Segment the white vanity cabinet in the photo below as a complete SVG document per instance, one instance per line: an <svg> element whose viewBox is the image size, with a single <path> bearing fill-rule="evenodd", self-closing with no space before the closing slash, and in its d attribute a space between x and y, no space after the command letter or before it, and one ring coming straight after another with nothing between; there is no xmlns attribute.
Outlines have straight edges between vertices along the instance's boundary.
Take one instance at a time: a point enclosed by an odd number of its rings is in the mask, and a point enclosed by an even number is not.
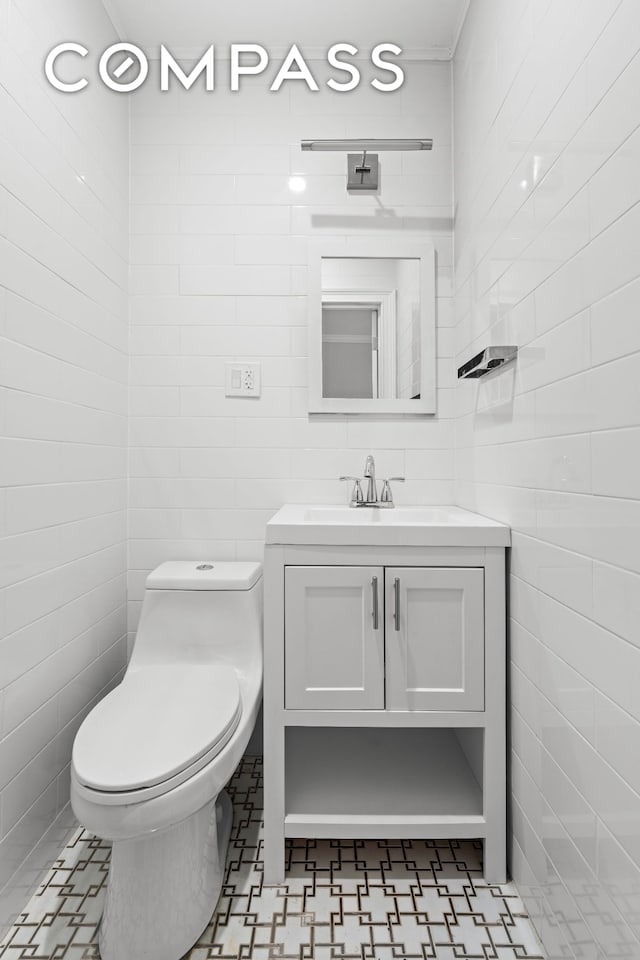
<svg viewBox="0 0 640 960"><path fill-rule="evenodd" d="M345 521L317 522L318 509L285 507L268 525L265 553L264 842L265 882L283 881L285 837L348 838L483 838L485 879L495 883L506 880L505 548L509 542L508 527L455 508L432 512L422 525L416 508L404 524L401 507L384 521L346 515Z"/></svg>
<svg viewBox="0 0 640 960"><path fill-rule="evenodd" d="M285 573L285 709L483 710L484 704L484 634L483 569L353 566L287 566Z"/></svg>
<svg viewBox="0 0 640 960"><path fill-rule="evenodd" d="M384 652L384 625L380 618L384 572L381 567L339 566L287 566L285 573L284 599L285 605L285 708L290 709L374 709L383 707L385 694Z"/></svg>

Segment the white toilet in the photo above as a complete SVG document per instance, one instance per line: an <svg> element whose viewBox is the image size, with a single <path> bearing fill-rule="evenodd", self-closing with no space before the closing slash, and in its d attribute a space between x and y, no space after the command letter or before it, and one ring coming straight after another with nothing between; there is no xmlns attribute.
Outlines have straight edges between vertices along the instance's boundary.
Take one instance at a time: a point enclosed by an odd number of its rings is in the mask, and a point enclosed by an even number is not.
<svg viewBox="0 0 640 960"><path fill-rule="evenodd" d="M258 563L224 562L167 562L149 575L132 657L122 682L91 711L78 731L73 748L71 778L71 803L78 820L93 834L113 841L106 902L100 929L100 950L103 960L178 960L197 940L211 918L221 887L231 826L231 802L223 789L244 753L255 723L262 692L262 569Z"/></svg>

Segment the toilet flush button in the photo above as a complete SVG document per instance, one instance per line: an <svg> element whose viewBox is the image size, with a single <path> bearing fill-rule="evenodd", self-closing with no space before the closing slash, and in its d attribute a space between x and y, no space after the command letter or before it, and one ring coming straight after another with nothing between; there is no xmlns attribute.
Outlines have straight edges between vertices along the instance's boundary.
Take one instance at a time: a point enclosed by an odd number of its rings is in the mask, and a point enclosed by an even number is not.
<svg viewBox="0 0 640 960"><path fill-rule="evenodd" d="M214 565L212 564L200 564L195 568L199 571L209 571L214 569Z"/></svg>

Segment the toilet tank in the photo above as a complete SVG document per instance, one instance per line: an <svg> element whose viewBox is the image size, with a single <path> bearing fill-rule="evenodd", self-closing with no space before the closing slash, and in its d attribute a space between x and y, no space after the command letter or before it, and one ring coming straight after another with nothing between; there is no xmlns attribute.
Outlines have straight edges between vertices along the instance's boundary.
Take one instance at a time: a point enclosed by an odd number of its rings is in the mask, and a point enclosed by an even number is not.
<svg viewBox="0 0 640 960"><path fill-rule="evenodd" d="M172 561L160 565L147 578L141 615L131 658L131 667L176 663L225 662L247 676L262 668L262 568L258 562Z"/></svg>

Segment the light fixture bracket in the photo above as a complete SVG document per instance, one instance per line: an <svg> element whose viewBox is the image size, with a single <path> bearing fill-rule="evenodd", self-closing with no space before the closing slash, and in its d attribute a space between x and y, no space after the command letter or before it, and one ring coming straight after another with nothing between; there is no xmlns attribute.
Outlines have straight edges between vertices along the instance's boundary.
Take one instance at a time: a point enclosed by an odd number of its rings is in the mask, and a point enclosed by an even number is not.
<svg viewBox="0 0 640 960"><path fill-rule="evenodd" d="M379 184L379 159L377 154L368 154L366 150L361 153L347 155L348 164L347 171L347 191L377 191Z"/></svg>

